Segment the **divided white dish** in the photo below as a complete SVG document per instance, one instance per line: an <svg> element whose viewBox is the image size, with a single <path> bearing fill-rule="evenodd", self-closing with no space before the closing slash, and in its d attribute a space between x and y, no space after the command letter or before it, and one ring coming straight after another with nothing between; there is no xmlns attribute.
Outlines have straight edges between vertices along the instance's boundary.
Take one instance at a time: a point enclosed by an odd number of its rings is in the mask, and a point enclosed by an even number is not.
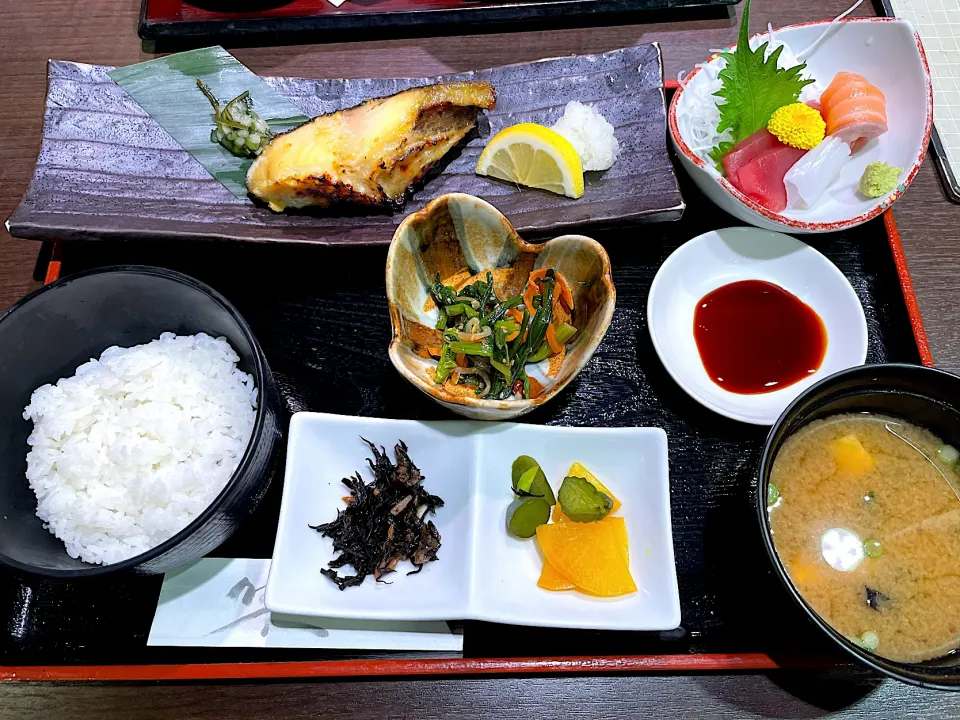
<svg viewBox="0 0 960 720"><path fill-rule="evenodd" d="M463 421L423 422L297 412L291 421L281 513L265 603L274 612L313 616L389 620L480 620L523 625L622 630L666 630L679 626L680 608L671 530L666 433L656 428L577 428ZM506 510L513 497L510 487L511 464L519 454L529 454L539 461L555 490L573 462L579 461L595 473L621 499L630 542L630 569L640 591L620 598L597 598L576 591L550 592L536 586L543 562L536 541L509 536L505 527ZM365 460L371 454L360 436L386 448L393 460L393 446L401 439L407 444L412 461L422 470L426 488L446 501L433 518L443 539L437 561L426 564L418 575L405 575L413 567L405 563L382 584L368 577L362 585L342 591L319 571L333 558L332 542L309 527L332 520L348 492L340 480L359 471L368 483L372 478Z"/></svg>

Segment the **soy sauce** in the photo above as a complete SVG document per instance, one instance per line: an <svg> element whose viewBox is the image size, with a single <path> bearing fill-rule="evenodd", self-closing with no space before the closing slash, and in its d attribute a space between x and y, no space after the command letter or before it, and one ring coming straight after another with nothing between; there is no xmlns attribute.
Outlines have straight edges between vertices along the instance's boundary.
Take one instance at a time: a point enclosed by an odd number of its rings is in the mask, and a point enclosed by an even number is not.
<svg viewBox="0 0 960 720"><path fill-rule="evenodd" d="M713 381L728 391L740 394L759 394L775 391L793 384L815 372L821 366L827 347L827 332L819 315L795 296L775 284L756 279L727 284L709 293L698 302L694 318L694 335L702 363Z"/></svg>

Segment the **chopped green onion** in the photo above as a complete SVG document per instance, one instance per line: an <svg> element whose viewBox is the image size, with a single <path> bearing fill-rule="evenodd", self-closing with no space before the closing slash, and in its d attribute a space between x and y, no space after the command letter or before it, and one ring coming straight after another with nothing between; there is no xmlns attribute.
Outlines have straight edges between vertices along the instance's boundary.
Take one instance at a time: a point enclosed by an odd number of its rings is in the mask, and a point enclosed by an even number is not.
<svg viewBox="0 0 960 720"><path fill-rule="evenodd" d="M871 538L864 541L863 545L865 554L869 557L874 558L878 558L882 556L883 552L882 544L879 540Z"/></svg>
<svg viewBox="0 0 960 720"><path fill-rule="evenodd" d="M776 504L780 496L778 488L772 483L768 483L767 490L767 505L768 507L772 506Z"/></svg>
<svg viewBox="0 0 960 720"><path fill-rule="evenodd" d="M214 110L215 127L211 135L211 141L219 144L235 155L246 158L256 157L272 140L274 136L267 125L252 109L252 102L249 91L245 91L221 107L220 102L205 84L198 77L195 83L211 104Z"/></svg>
<svg viewBox="0 0 960 720"><path fill-rule="evenodd" d="M873 491L868 491L864 497L864 502L869 503L875 502L876 497L876 493Z"/></svg>
<svg viewBox="0 0 960 720"><path fill-rule="evenodd" d="M960 458L960 452L954 447L946 444L939 447L937 451L938 456L946 465L954 465Z"/></svg>
<svg viewBox="0 0 960 720"><path fill-rule="evenodd" d="M439 306L439 314L437 322L434 328L441 330L446 330L448 319L448 315L444 306Z"/></svg>
<svg viewBox="0 0 960 720"><path fill-rule="evenodd" d="M864 649L868 650L870 652L875 652L879 645L879 637L875 631L867 631L861 635L860 642Z"/></svg>

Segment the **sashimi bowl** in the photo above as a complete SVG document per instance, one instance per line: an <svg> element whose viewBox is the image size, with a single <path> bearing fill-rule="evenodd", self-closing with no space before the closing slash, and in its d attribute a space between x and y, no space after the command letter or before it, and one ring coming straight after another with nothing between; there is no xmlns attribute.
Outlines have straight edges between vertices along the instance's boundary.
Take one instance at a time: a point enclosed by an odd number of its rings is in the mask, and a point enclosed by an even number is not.
<svg viewBox="0 0 960 720"><path fill-rule="evenodd" d="M456 193L439 196L420 211L407 217L395 232L387 257L386 286L392 329L389 357L399 372L416 387L449 410L474 419L503 420L525 414L555 397L585 366L601 342L611 322L616 299L608 254L598 242L580 235L564 235L537 245L523 241L506 218L490 204L470 195ZM537 319L555 326L550 340L556 350L548 350L546 340L535 340ZM451 366L454 350L458 364L438 383L438 367L447 360ZM487 279L492 279L492 292L480 302L467 296L478 288L482 297ZM442 315L437 301L438 289L459 306L446 305ZM549 321L541 308L553 308ZM569 335L559 329L561 315Z"/></svg>
<svg viewBox="0 0 960 720"><path fill-rule="evenodd" d="M748 44L754 52L765 42L767 62L780 47L776 63L782 71L806 63L796 74L801 83L808 80L795 99L820 125L820 138L798 148L787 147L764 126L755 131L757 118L741 127L719 133L721 109L729 100L715 95L726 83L720 75L728 63L722 52L714 55L680 80L669 109L670 134L681 163L704 194L725 211L746 222L767 229L806 233L832 232L862 224L888 209L910 185L924 159L932 130L933 96L930 73L920 38L908 21L891 18L861 18L800 24L754 35ZM885 174L885 180L865 193L860 183L869 165L880 163L869 168ZM877 98L877 111L863 107L865 88ZM732 104L725 112L737 120Z"/></svg>

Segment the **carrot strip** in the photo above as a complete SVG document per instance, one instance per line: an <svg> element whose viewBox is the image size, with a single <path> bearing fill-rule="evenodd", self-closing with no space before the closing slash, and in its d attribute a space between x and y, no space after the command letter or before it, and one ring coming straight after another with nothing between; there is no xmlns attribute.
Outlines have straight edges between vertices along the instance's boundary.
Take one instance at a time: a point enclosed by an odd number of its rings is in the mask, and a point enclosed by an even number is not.
<svg viewBox="0 0 960 720"><path fill-rule="evenodd" d="M546 333L546 340L553 352L558 353L563 349L563 345L557 339L554 325L552 323L547 326Z"/></svg>
<svg viewBox="0 0 960 720"><path fill-rule="evenodd" d="M430 356L434 357L439 358L442 352L442 347L428 347L427 350Z"/></svg>
<svg viewBox="0 0 960 720"><path fill-rule="evenodd" d="M522 311L517 308L510 308L506 313L506 315L514 320L519 323L522 323L523 315Z"/></svg>
<svg viewBox="0 0 960 720"><path fill-rule="evenodd" d="M574 309L574 302L571 288L564 277L560 272L555 272L555 276L560 297L571 311Z"/></svg>
<svg viewBox="0 0 960 720"><path fill-rule="evenodd" d="M535 315L535 309L533 305L533 297L539 293L539 288L530 280L522 296L525 305L531 318Z"/></svg>
<svg viewBox="0 0 960 720"><path fill-rule="evenodd" d="M505 337L505 341L510 342L511 342L518 337L520 330L519 332L519 329L509 335Z"/></svg>
<svg viewBox="0 0 960 720"><path fill-rule="evenodd" d="M456 364L460 367L464 368L468 366L467 364L466 355L463 353L456 353L455 358Z"/></svg>

